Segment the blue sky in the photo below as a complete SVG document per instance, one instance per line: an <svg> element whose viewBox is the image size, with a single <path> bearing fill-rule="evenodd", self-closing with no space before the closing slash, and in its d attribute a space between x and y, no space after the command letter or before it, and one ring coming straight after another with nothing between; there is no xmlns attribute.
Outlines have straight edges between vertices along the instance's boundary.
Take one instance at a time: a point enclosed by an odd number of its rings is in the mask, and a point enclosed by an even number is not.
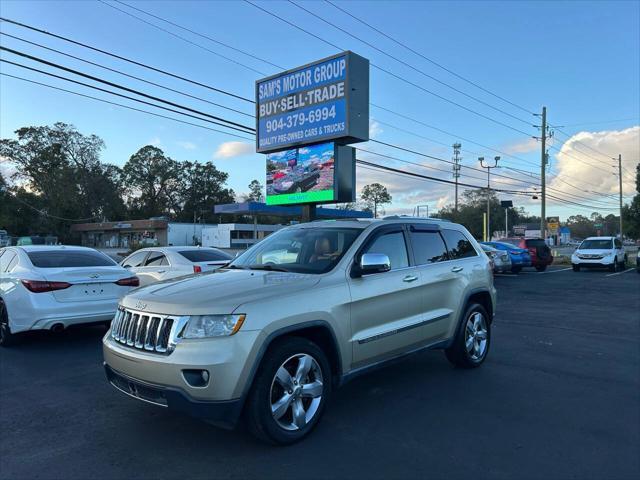
<svg viewBox="0 0 640 480"><path fill-rule="evenodd" d="M623 153L625 168L632 172L639 158L638 132L640 69L639 1L609 2L352 2L338 2L339 6L451 70L535 113L546 104L551 124L565 126L562 131L607 154ZM477 154L492 157L496 153L460 138L515 154L519 158L503 157L502 165L539 173L540 147L530 138L539 119L477 89L398 46L324 2L301 2L301 5L419 69L520 119L510 117L446 88L322 22L288 2L276 1L256 4L340 46L370 59L374 63L441 96L530 134L525 135L452 105L375 69L371 70L371 102L457 135L446 134L373 107L371 111L374 138L445 159L451 158L451 143L460 140L463 145L463 165L477 166ZM264 182L264 155L255 154L251 144L229 144L244 140L54 91L6 77L0 77L0 134L4 139L20 126L72 122L83 134L95 133L107 142L102 160L121 165L140 147L153 143L178 160L212 161L230 175L229 185L240 194L254 177ZM209 49L199 48L96 1L70 2L2 1L1 15L248 97L254 97L254 80L279 72L277 67L178 29L116 3L111 3ZM287 69L336 53L339 51L243 2L147 2L131 4ZM553 185L563 198L609 208L616 205L612 198L587 192L613 193L618 180L603 173L613 162L577 143L562 144L570 137L556 135L555 146L567 152L564 158L552 149L550 177L561 176ZM252 105L2 22L0 30L252 114ZM359 184L378 181L389 186L395 202L387 211L409 213L417 203L435 207L452 201L452 187L366 170L358 170ZM242 123L253 124L253 119L126 78L3 36L1 44ZM432 167L424 168L362 153L359 157L387 165L449 179L450 165L370 143L361 147ZM133 103L2 63L0 71L127 104ZM547 214L565 217L573 213L589 213L594 210L550 201ZM484 185L484 174L463 169L462 182ZM516 203L537 213L539 204L524 197L515 197ZM441 145L398 130L396 126L445 144ZM29 63L3 51L2 59ZM632 185L627 174L624 185L629 194ZM504 169L501 174L514 178L514 172ZM510 188L527 189L521 182ZM177 115L137 105L167 115ZM566 186L567 181L584 191ZM246 65L241 66L218 55Z"/></svg>

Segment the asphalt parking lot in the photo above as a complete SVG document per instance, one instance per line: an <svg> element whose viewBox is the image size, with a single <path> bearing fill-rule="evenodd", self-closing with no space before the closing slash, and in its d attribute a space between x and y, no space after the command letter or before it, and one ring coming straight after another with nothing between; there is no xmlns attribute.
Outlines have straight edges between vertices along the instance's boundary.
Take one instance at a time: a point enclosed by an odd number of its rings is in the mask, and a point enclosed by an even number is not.
<svg viewBox="0 0 640 480"><path fill-rule="evenodd" d="M170 412L129 399L108 385L102 371L100 341L105 329L98 327L77 328L58 335L39 333L30 335L17 347L0 351L0 475L1 479L25 478L355 478L640 478L640 276L634 271L613 275L605 271L572 272L563 266L544 271L496 277L499 301L490 356L482 368L471 371L453 369L440 351L426 352L357 379L337 391L321 424L309 439L290 447L271 447L258 443L242 431L227 432Z"/></svg>

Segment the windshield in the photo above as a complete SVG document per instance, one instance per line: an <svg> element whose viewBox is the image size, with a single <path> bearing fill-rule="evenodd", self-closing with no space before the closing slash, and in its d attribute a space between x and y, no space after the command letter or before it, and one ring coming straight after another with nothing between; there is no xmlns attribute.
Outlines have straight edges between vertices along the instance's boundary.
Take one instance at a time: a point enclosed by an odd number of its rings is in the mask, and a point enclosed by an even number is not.
<svg viewBox="0 0 640 480"><path fill-rule="evenodd" d="M362 231L362 229L352 228L292 228L279 231L271 235L238 257L230 264L228 268L246 268L272 270L316 274L325 273L329 271L335 266Z"/></svg>
<svg viewBox="0 0 640 480"><path fill-rule="evenodd" d="M588 239L583 241L579 248L580 250L591 249L609 249L613 248L612 242L613 241L609 239L591 240Z"/></svg>

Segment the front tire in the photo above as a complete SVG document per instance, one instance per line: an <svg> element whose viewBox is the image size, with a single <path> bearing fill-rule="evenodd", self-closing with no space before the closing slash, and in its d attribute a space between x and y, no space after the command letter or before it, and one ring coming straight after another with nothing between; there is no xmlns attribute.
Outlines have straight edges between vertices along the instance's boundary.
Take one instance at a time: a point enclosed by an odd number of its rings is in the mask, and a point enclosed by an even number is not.
<svg viewBox="0 0 640 480"><path fill-rule="evenodd" d="M572 264L572 268L574 272L580 272L580 265L574 264Z"/></svg>
<svg viewBox="0 0 640 480"><path fill-rule="evenodd" d="M11 332L10 328L9 323L8 313L4 301L0 300L0 347L8 347L17 343L17 335Z"/></svg>
<svg viewBox="0 0 640 480"><path fill-rule="evenodd" d="M609 265L609 270L612 272L618 272L619 270L619 264L617 261L617 257L611 265Z"/></svg>
<svg viewBox="0 0 640 480"><path fill-rule="evenodd" d="M513 274L518 274L522 269L522 267L513 267L512 266L511 271Z"/></svg>
<svg viewBox="0 0 640 480"><path fill-rule="evenodd" d="M331 392L332 379L330 366L326 354L314 343L301 337L288 337L278 342L267 351L254 381L247 404L246 417L249 430L259 439L272 444L287 445L301 440L310 433L320 420Z"/></svg>
<svg viewBox="0 0 640 480"><path fill-rule="evenodd" d="M449 348L445 349L445 354L448 360L456 366L464 368L475 368L481 365L485 360L489 350L491 339L491 328L489 316L487 312L483 306L477 303L472 303L467 308L452 344Z"/></svg>

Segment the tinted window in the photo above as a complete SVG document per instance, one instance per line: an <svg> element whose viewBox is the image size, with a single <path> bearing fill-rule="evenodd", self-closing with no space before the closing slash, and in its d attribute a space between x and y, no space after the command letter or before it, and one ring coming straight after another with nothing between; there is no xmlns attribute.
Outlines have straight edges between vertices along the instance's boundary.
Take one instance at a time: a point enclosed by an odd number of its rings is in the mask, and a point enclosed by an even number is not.
<svg viewBox="0 0 640 480"><path fill-rule="evenodd" d="M146 252L138 252L129 257L128 259L123 262L122 266L125 267L141 267L148 253L148 252L144 251Z"/></svg>
<svg viewBox="0 0 640 480"><path fill-rule="evenodd" d="M112 266L117 264L105 255L98 252L86 251L78 251L71 250L67 251L40 251L26 252L31 262L35 267L42 268L84 267L105 266Z"/></svg>
<svg viewBox="0 0 640 480"><path fill-rule="evenodd" d="M438 232L412 231L410 235L416 263L419 264L425 264L448 260L447 250L443 240Z"/></svg>
<svg viewBox="0 0 640 480"><path fill-rule="evenodd" d="M373 242L365 251L364 253L375 253L386 254L390 260L392 270L407 267L408 265L408 257L403 232L393 232L380 235Z"/></svg>
<svg viewBox="0 0 640 480"><path fill-rule="evenodd" d="M622 242L620 240L616 239L614 241L616 249L617 248L622 248Z"/></svg>
<svg viewBox="0 0 640 480"><path fill-rule="evenodd" d="M451 258L457 259L477 256L477 253L468 238L464 236L461 232L453 230L448 230L444 229L442 233L449 251Z"/></svg>
<svg viewBox="0 0 640 480"><path fill-rule="evenodd" d="M9 265L16 256L16 254L10 251L6 251L6 253L1 256L0 259L0 272L4 272L8 270Z"/></svg>
<svg viewBox="0 0 640 480"><path fill-rule="evenodd" d="M179 254L188 260L192 262L224 261L230 260L234 257L223 252L219 252L214 250L206 250L194 250L180 251Z"/></svg>
<svg viewBox="0 0 640 480"><path fill-rule="evenodd" d="M534 248L532 247L539 248L543 248L547 245L546 244L543 239L529 239L525 241L525 243L527 248Z"/></svg>
<svg viewBox="0 0 640 480"><path fill-rule="evenodd" d="M151 252L148 257L145 263L145 266L157 266L168 265L168 262L164 254L159 252Z"/></svg>

